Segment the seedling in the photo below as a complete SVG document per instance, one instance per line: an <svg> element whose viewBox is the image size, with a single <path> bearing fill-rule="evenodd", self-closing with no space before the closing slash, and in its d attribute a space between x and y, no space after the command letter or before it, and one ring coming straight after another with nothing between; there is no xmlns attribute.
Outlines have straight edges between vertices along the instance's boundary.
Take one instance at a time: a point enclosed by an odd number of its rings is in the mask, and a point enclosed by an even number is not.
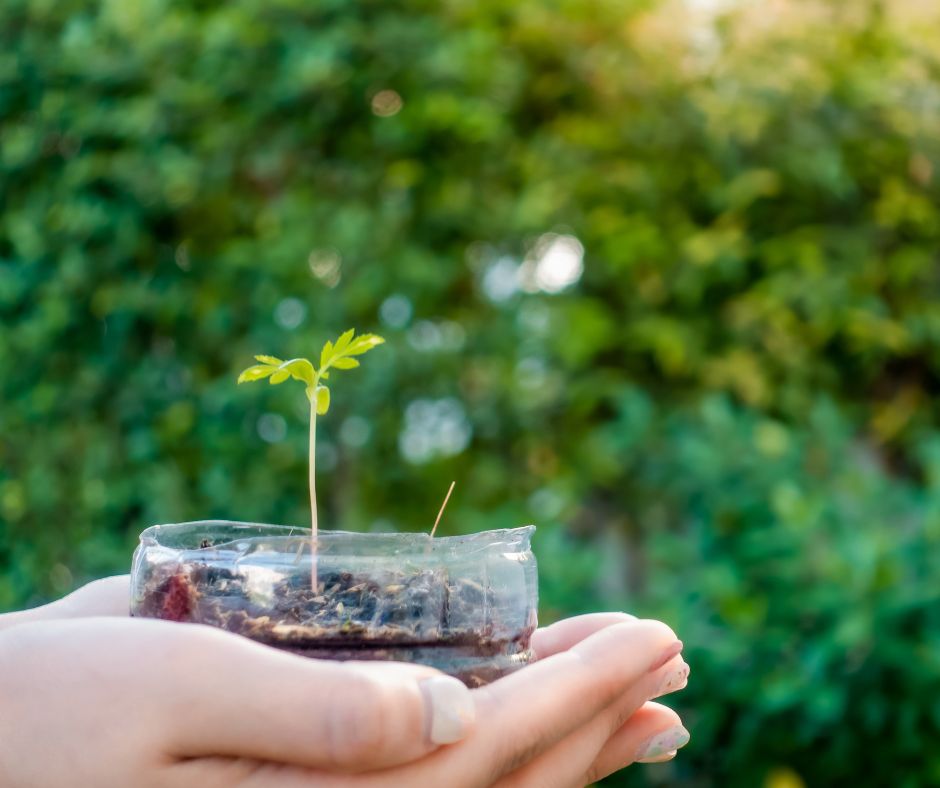
<svg viewBox="0 0 940 788"><path fill-rule="evenodd" d="M309 445L309 488L311 515L312 538L315 545L318 526L315 475L316 431L317 416L323 416L328 412L331 401L330 389L322 383L330 378L330 370L346 370L358 367L361 363L354 357L362 355L385 341L382 337L372 334L355 335L355 329L348 329L335 342L327 341L320 354L318 369L308 358L297 358L284 361L276 357L264 355L254 356L259 363L244 370L238 377L238 384L267 379L271 385L277 385L293 378L306 384L306 395L310 404Z"/></svg>
<svg viewBox="0 0 940 788"><path fill-rule="evenodd" d="M309 479L313 538L310 568L300 563L307 540L296 541L295 527L219 521L158 525L144 530L132 564L131 615L209 625L288 652L319 659L388 660L428 665L457 677L469 686L481 686L521 667L534 659L529 640L537 624L537 569L529 546L533 526L451 537L435 537L454 486L452 482L430 533L353 533L333 530L318 534L315 476L316 421L330 409L330 393L326 383L334 370L358 367L357 357L383 342L382 337L348 331L322 348L318 367L310 360L256 356L258 363L242 372L238 382L267 380L274 386L292 378L304 383L310 410Z"/></svg>

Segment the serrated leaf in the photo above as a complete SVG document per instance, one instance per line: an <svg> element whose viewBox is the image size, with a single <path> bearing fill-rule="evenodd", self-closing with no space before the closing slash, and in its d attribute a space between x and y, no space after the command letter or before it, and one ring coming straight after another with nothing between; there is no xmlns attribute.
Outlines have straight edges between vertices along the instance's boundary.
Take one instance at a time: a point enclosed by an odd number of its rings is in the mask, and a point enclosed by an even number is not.
<svg viewBox="0 0 940 788"><path fill-rule="evenodd" d="M294 379L307 383L309 385L314 385L315 381L315 370L312 364L308 359L302 358L298 358L282 362L279 368L282 370L287 370Z"/></svg>
<svg viewBox="0 0 940 788"><path fill-rule="evenodd" d="M278 366L283 363L282 360L276 357L267 355L257 355L253 357L258 361L269 365Z"/></svg>
<svg viewBox="0 0 940 788"><path fill-rule="evenodd" d="M360 355L385 342L384 338L373 334L365 334L356 338L349 346L346 350L346 355Z"/></svg>
<svg viewBox="0 0 940 788"><path fill-rule="evenodd" d="M316 390L316 411L318 415L323 415L327 413L330 405L330 390L324 386L319 386Z"/></svg>
<svg viewBox="0 0 940 788"><path fill-rule="evenodd" d="M281 370L279 369L272 374L269 381L271 385L276 385L281 383L287 380L290 376L290 372L286 370Z"/></svg>
<svg viewBox="0 0 940 788"><path fill-rule="evenodd" d="M265 364L259 364L247 368L240 373L237 380L238 384L260 380L272 375L275 370L275 368Z"/></svg>
<svg viewBox="0 0 940 788"><path fill-rule="evenodd" d="M351 369L360 366L360 362L354 358L346 357L342 357L334 360L331 364L332 367L338 369Z"/></svg>
<svg viewBox="0 0 940 788"><path fill-rule="evenodd" d="M320 366L321 370L327 366L333 354L333 346L332 342L328 340L321 351L320 362Z"/></svg>
<svg viewBox="0 0 940 788"><path fill-rule="evenodd" d="M354 337L355 329L349 329L340 336L335 343L334 354L338 355L343 353L346 348Z"/></svg>

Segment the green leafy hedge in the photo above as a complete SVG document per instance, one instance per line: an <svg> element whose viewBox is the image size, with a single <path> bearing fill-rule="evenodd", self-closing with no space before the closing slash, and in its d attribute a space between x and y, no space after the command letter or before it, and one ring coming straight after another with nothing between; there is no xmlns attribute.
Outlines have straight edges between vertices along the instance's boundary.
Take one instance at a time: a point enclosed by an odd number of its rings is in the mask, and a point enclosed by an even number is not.
<svg viewBox="0 0 940 788"><path fill-rule="evenodd" d="M305 523L305 434L295 399L276 388L249 395L234 386L238 369L258 351L303 356L343 329L380 330L390 343L339 396L320 436L321 524L347 528L427 529L450 479L459 483L443 526L452 532L538 521L545 619L605 605L666 617L686 639L694 676L680 704L694 734L678 762L617 777L611 784L756 785L927 785L939 782L937 579L940 343L938 35L934 11L906 2L743 4L714 18L668 2L406 2L6 0L0 13L0 607L12 607L60 594L91 575L126 568L137 531L152 523L211 516Z"/></svg>

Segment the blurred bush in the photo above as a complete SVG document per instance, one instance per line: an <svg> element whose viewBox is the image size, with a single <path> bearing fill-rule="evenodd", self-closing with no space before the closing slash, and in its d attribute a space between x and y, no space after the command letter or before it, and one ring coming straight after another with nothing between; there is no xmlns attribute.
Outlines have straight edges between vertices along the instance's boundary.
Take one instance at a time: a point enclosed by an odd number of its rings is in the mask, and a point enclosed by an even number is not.
<svg viewBox="0 0 940 788"><path fill-rule="evenodd" d="M390 343L337 386L320 445L321 522L349 529L427 529L450 479L459 480L444 526L452 532L538 521L545 620L604 605L665 617L686 639L693 684L676 702L690 722L694 740L676 763L628 772L609 783L695 786L928 785L940 783L938 688L940 681L940 498L940 354L939 21L930 5L914 2L695 3L590 1L495 3L103 0L4 0L0 19L0 608L39 602L97 574L125 569L138 530L151 523L210 517L304 523L304 400L288 389L236 390L233 378L257 351L297 356L349 326L385 333Z"/></svg>

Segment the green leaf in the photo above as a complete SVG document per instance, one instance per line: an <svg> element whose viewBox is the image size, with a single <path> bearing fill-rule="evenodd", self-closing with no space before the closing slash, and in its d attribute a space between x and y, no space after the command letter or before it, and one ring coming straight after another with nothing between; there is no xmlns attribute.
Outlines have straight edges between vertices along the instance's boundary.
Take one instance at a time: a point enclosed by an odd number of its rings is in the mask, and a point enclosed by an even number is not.
<svg viewBox="0 0 940 788"><path fill-rule="evenodd" d="M346 350L346 355L360 355L385 342L384 338L373 334L364 334L355 339Z"/></svg>
<svg viewBox="0 0 940 788"><path fill-rule="evenodd" d="M337 355L342 354L353 338L355 329L349 329L340 336L335 343L334 352Z"/></svg>
<svg viewBox="0 0 940 788"><path fill-rule="evenodd" d="M321 351L320 362L320 370L324 369L329 363L329 361L333 354L333 346L332 342L328 340Z"/></svg>
<svg viewBox="0 0 940 788"><path fill-rule="evenodd" d="M318 415L323 415L327 413L330 405L330 390L324 386L319 386L316 390L316 411Z"/></svg>
<svg viewBox="0 0 940 788"><path fill-rule="evenodd" d="M242 371L238 377L237 382L238 384L260 380L272 375L276 368L263 364L249 367Z"/></svg>
<svg viewBox="0 0 940 788"><path fill-rule="evenodd" d="M287 370L294 379L305 382L309 385L314 385L316 372L312 364L308 359L302 358L298 358L287 361L281 363L280 369Z"/></svg>
<svg viewBox="0 0 940 788"><path fill-rule="evenodd" d="M360 366L360 362L351 356L362 354L385 341L382 337L373 334L355 335L355 329L349 329L341 334L335 341L327 341L323 347L320 356L320 370L307 358L296 358L285 361L273 356L259 355L254 358L263 363L245 369L238 378L239 383L268 378L271 385L277 385L291 378L305 383L307 399L315 405L317 414L326 414L330 405L330 390L326 387L317 384L329 378L329 371L331 367L342 370L353 369Z"/></svg>

